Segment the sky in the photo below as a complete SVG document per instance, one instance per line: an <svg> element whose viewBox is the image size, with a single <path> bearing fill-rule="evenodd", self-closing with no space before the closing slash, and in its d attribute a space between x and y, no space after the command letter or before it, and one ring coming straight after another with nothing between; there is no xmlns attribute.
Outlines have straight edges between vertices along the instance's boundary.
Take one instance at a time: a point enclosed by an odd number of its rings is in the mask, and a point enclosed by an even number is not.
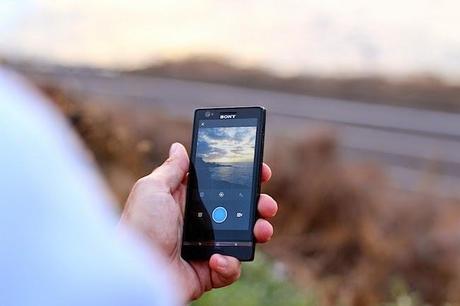
<svg viewBox="0 0 460 306"><path fill-rule="evenodd" d="M347 74L359 75L372 74L408 75L426 73L439 75L448 79L460 80L460 17L460 1L454 0L302 0L271 1L267 0L192 0L186 1L156 0L80 0L76 1L64 0L0 0L0 54L8 56L25 56L67 64L80 64L104 67L134 67L166 59L177 59L201 54L225 57L239 65L263 67L283 75L306 73L330 75Z"/></svg>
<svg viewBox="0 0 460 306"><path fill-rule="evenodd" d="M200 128L198 133L197 152L197 156L202 158L204 162L223 163L252 162L254 158L256 127L215 127L213 128Z"/></svg>

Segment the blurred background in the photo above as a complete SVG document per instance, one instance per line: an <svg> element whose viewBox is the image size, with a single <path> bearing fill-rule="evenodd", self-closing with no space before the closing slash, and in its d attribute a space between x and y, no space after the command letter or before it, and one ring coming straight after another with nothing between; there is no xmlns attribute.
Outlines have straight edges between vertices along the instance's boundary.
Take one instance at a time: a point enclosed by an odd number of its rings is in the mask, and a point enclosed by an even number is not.
<svg viewBox="0 0 460 306"><path fill-rule="evenodd" d="M0 4L0 62L23 75L59 107L84 140L122 206L133 183L163 161L172 142L179 141L189 146L193 108L213 106L259 105L267 107L266 161L273 166L273 180L263 189L279 201L279 215L274 220L276 233L269 245L259 246L256 263L245 264L241 281L228 288L209 293L192 305L459 305L460 301L460 37L459 2L452 0L430 0L368 1L362 0L248 1L99 1L3 0Z"/></svg>

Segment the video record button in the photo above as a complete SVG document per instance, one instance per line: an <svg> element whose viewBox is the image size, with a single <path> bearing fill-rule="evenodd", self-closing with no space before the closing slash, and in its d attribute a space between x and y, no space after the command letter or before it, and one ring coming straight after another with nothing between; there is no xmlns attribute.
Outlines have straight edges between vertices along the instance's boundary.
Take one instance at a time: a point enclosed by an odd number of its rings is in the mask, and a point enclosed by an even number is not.
<svg viewBox="0 0 460 306"><path fill-rule="evenodd" d="M220 223L224 222L227 218L227 210L223 207L219 206L214 209L212 213L212 218L216 223Z"/></svg>

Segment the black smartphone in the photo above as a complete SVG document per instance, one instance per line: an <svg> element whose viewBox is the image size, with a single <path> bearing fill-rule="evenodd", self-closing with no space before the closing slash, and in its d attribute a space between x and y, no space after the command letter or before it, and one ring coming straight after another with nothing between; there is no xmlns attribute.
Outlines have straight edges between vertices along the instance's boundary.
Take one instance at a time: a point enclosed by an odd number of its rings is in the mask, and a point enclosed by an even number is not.
<svg viewBox="0 0 460 306"><path fill-rule="evenodd" d="M257 202L260 194L261 174L263 155L266 110L261 107L236 107L234 108L217 108L197 109L195 113L190 158L190 165L186 201L182 247L182 258L189 260L205 260L215 253L233 256L242 261L250 261L254 259L255 243L253 230L257 215Z"/></svg>

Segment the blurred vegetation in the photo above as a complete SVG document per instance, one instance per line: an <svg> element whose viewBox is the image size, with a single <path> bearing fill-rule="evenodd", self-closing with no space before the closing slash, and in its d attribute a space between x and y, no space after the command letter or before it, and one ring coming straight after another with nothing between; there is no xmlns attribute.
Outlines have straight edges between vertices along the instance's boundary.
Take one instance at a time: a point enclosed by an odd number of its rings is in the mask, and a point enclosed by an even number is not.
<svg viewBox="0 0 460 306"><path fill-rule="evenodd" d="M157 63L138 69L129 71L129 73L184 79L226 84L300 94L304 94L321 97L327 97L372 103L376 103L460 112L460 85L447 82L431 74L409 76L402 78L391 78L375 75L371 75L359 77L346 76L330 77L322 77L310 75L302 75L283 77L259 68L238 66L222 58L205 56L189 57L181 61L168 61Z"/></svg>
<svg viewBox="0 0 460 306"><path fill-rule="evenodd" d="M268 147L266 156L273 169L273 180L263 188L276 199L280 206L279 214L273 221L277 232L271 242L257 248L274 259L275 263L259 253L257 263L246 265L242 280L229 288L215 291L205 296L194 305L253 305L429 305L460 305L460 200L439 198L429 188L436 184L434 179L423 185L423 193L408 194L396 190L378 165L361 162L345 162L339 156L334 133L330 131L304 131L304 141L290 142L280 134L275 147ZM167 115L146 106L132 107L131 103L119 103L87 97L73 97L52 86L42 86L43 92L52 99L63 112L85 141L120 202L124 202L129 191L136 179L149 172L166 158L169 146L174 141L189 143L191 123ZM238 299L230 298L239 295Z"/></svg>

